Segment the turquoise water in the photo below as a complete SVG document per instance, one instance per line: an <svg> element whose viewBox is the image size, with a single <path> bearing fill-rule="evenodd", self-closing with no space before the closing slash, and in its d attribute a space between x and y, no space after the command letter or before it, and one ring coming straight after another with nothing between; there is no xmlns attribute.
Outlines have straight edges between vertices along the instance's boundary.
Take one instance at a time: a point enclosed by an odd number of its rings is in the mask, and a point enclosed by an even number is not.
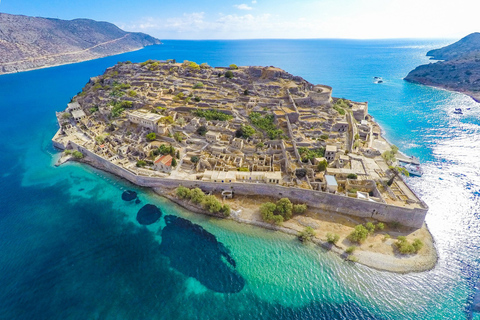
<svg viewBox="0 0 480 320"><path fill-rule="evenodd" d="M135 52L88 62L4 76L0 76L0 110L3 116L0 128L0 191L0 319L399 319L480 319L469 311L475 284L479 280L480 214L480 178L479 174L480 106L463 95L404 82L402 78L414 67L427 61L424 52L449 42L424 40L366 41L338 40L250 40L246 41L166 41L164 45L151 47ZM144 189L136 187L113 176L82 165L68 164L57 169L53 165L59 154L49 143L57 128L54 111L63 110L70 99L87 81L118 61L139 61L168 58L206 62L212 65L272 65L280 67L311 82L332 85L334 96L369 102L370 112L383 127L387 137L405 153L419 157L424 164L424 177L409 179L410 184L430 207L427 222L436 242L440 257L437 267L429 272L403 275L377 271L343 261L334 254L298 243L293 237L227 221L223 221L190 213ZM162 210L162 217L152 225L142 226L136 220L138 210L146 204L154 204ZM126 189L138 192L140 203L122 201L121 196ZM373 84L373 76L383 76L385 84ZM455 107L464 108L464 115L452 114Z"/></svg>

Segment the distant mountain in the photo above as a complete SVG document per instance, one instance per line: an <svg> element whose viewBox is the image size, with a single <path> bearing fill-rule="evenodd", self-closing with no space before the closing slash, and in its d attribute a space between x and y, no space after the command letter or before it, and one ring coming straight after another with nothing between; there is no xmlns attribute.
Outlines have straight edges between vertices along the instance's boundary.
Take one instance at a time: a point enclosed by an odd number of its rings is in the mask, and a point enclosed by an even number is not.
<svg viewBox="0 0 480 320"><path fill-rule="evenodd" d="M136 33L126 32L109 22L99 22L87 19L64 20L23 16L0 13L0 74L21 71L94 59L111 55L137 50L149 45L160 44L159 40L143 33Z"/></svg>
<svg viewBox="0 0 480 320"><path fill-rule="evenodd" d="M476 101L480 101L480 33L473 33L463 38L457 42L446 47L429 51L426 55L438 60L445 60L438 62L420 66L409 73L405 79L406 81L428 85L464 93L470 96Z"/></svg>

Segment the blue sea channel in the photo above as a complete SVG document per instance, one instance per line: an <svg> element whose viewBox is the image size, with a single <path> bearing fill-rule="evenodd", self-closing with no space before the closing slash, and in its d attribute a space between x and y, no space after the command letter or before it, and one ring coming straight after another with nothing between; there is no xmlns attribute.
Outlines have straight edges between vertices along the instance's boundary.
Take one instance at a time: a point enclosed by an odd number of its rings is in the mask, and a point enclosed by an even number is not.
<svg viewBox="0 0 480 320"><path fill-rule="evenodd" d="M0 319L289 319L480 319L471 309L476 284L480 279L480 105L465 95L405 82L403 78L415 66L429 62L425 52L452 42L447 40L255 40L233 41L170 41L138 51L76 64L0 76ZM406 154L420 158L424 171L422 178L407 178L409 184L430 207L426 222L436 242L439 258L437 266L431 271L403 275L375 270L345 261L335 254L322 249L303 245L292 236L191 213L145 189L137 187L110 174L76 163L54 167L60 152L52 147L51 139L58 128L55 116L88 81L119 61L141 62L150 59L205 62L212 66L243 65L276 66L313 83L333 86L333 96L369 102L369 112L382 127L386 137ZM146 219L161 217L155 223L142 225L137 220L137 212L148 203L161 209L161 213L145 211ZM121 194L126 190L136 191L139 201L124 201ZM375 76L384 78L382 85L372 82ZM463 115L453 114L455 107L464 110Z"/></svg>

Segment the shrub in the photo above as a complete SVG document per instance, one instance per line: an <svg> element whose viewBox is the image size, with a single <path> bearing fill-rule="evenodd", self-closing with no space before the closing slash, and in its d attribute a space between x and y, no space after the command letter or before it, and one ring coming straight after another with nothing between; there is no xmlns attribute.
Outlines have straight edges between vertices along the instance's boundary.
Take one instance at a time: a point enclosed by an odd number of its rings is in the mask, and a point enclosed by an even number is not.
<svg viewBox="0 0 480 320"><path fill-rule="evenodd" d="M348 179L357 179L357 175L353 173L349 174L347 176Z"/></svg>
<svg viewBox="0 0 480 320"><path fill-rule="evenodd" d="M382 231L380 230L384 230L385 226L384 223L380 222L376 224L376 229Z"/></svg>
<svg viewBox="0 0 480 320"><path fill-rule="evenodd" d="M65 112L62 114L62 118L65 119L69 119L71 116L71 114L67 112Z"/></svg>
<svg viewBox="0 0 480 320"><path fill-rule="evenodd" d="M180 187L177 187L176 192L177 197L179 197L181 199L190 199L191 195L191 190L188 188L182 186L178 186Z"/></svg>
<svg viewBox="0 0 480 320"><path fill-rule="evenodd" d="M249 90L247 89L245 89L243 94L245 95L249 95Z"/></svg>
<svg viewBox="0 0 480 320"><path fill-rule="evenodd" d="M183 141L183 137L181 133L179 132L175 132L174 134L174 138L177 142L181 142Z"/></svg>
<svg viewBox="0 0 480 320"><path fill-rule="evenodd" d="M326 238L327 236L327 242L332 244L336 244L339 241L340 237L338 234L327 233Z"/></svg>
<svg viewBox="0 0 480 320"><path fill-rule="evenodd" d="M195 96L194 99L196 102L200 102L201 101L201 97Z"/></svg>
<svg viewBox="0 0 480 320"><path fill-rule="evenodd" d="M225 73L225 77L229 79L233 78L234 76L233 72L229 70L226 72Z"/></svg>
<svg viewBox="0 0 480 320"><path fill-rule="evenodd" d="M356 249L356 248L355 246L351 246L349 247L344 251L348 254L352 254Z"/></svg>
<svg viewBox="0 0 480 320"><path fill-rule="evenodd" d="M263 220L268 221L272 218L270 217L273 216L276 209L276 205L274 203L270 202L265 202L267 203L263 203L260 207L260 212L262 216Z"/></svg>
<svg viewBox="0 0 480 320"><path fill-rule="evenodd" d="M205 196L202 202L202 204L203 208L211 213L215 213L219 212L222 208L222 204L220 202L216 197L212 195L207 195L209 196Z"/></svg>
<svg viewBox="0 0 480 320"><path fill-rule="evenodd" d="M226 217L230 216L230 214L231 210L229 205L225 204L224 204L220 210L220 214L221 213Z"/></svg>
<svg viewBox="0 0 480 320"><path fill-rule="evenodd" d="M310 241L315 237L315 233L314 229L310 227L306 227L302 232L300 232L298 236L299 240L303 242Z"/></svg>
<svg viewBox="0 0 480 320"><path fill-rule="evenodd" d="M296 214L303 214L307 209L307 205L305 204L297 204L293 206L293 212Z"/></svg>
<svg viewBox="0 0 480 320"><path fill-rule="evenodd" d="M194 84L193 89L203 88L204 86L205 85L201 82L198 82Z"/></svg>
<svg viewBox="0 0 480 320"><path fill-rule="evenodd" d="M320 139L325 140L326 140L330 137L329 136L328 134L322 134L321 136L320 134Z"/></svg>
<svg viewBox="0 0 480 320"><path fill-rule="evenodd" d="M152 141L156 139L156 133L152 132L150 134L149 132L146 136L146 138L148 141Z"/></svg>
<svg viewBox="0 0 480 320"><path fill-rule="evenodd" d="M208 130L206 126L205 125L201 125L203 126L198 127L196 131L196 133L202 136L206 136L205 135Z"/></svg>
<svg viewBox="0 0 480 320"><path fill-rule="evenodd" d="M325 160L323 160L319 162L317 168L320 171L325 171L328 166L328 162Z"/></svg>
<svg viewBox="0 0 480 320"><path fill-rule="evenodd" d="M250 171L248 167L241 167L237 169L238 171L243 172L249 172Z"/></svg>
<svg viewBox="0 0 480 320"><path fill-rule="evenodd" d="M192 156L190 160L191 160L192 163L198 163L200 159L198 156Z"/></svg>
<svg viewBox="0 0 480 320"><path fill-rule="evenodd" d="M147 163L143 160L138 160L136 164L137 167L143 167L147 165Z"/></svg>
<svg viewBox="0 0 480 320"><path fill-rule="evenodd" d="M388 234L385 234L383 240L384 241L385 241L391 238L392 237Z"/></svg>
<svg viewBox="0 0 480 320"><path fill-rule="evenodd" d="M373 234L375 230L375 225L373 223L369 222L365 224L365 226L369 233L369 234Z"/></svg>
<svg viewBox="0 0 480 320"><path fill-rule="evenodd" d="M231 69L238 69L238 66L235 64L230 64L229 67Z"/></svg>
<svg viewBox="0 0 480 320"><path fill-rule="evenodd" d="M195 188L191 190L191 201L197 204L202 202L205 197L205 196L204 192L200 189L199 188Z"/></svg>
<svg viewBox="0 0 480 320"><path fill-rule="evenodd" d="M285 220L289 220L292 216L293 205L289 199L287 198L282 198L278 200L276 204L276 213L280 214Z"/></svg>
<svg viewBox="0 0 480 320"><path fill-rule="evenodd" d="M352 231L348 237L349 240L353 242L361 243L367 238L369 231L362 225L356 225L354 231Z"/></svg>
<svg viewBox="0 0 480 320"><path fill-rule="evenodd" d="M255 133L255 129L248 125L242 125L235 133L237 138L241 137L245 139L247 139L254 135Z"/></svg>
<svg viewBox="0 0 480 320"><path fill-rule="evenodd" d="M409 243L405 236L398 236L395 245L401 254L409 254L418 253L418 251L423 247L423 243L420 239L416 239L412 242L414 243Z"/></svg>
<svg viewBox="0 0 480 320"><path fill-rule="evenodd" d="M73 151L72 153L72 156L76 159L80 159L84 158L83 152L82 154L81 152L76 150L77 151Z"/></svg>

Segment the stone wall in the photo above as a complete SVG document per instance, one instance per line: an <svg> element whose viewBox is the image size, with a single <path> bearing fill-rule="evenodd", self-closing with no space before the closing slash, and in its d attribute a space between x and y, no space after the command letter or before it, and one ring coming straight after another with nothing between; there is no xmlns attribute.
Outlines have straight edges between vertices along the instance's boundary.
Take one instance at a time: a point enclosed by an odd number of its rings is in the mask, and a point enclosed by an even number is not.
<svg viewBox="0 0 480 320"><path fill-rule="evenodd" d="M220 192L224 190L231 190L240 195L261 195L275 198L288 197L293 203L304 203L311 207L322 209L328 211L365 218L373 218L379 221L386 222L398 222L404 226L416 228L421 228L423 224L428 208L423 202L421 208L408 208L389 205L384 203L380 203L337 195L319 191L296 188L291 188L275 185L260 183L219 183L200 181L193 181L141 176L137 175L133 172L118 166L79 145L69 141L69 146L83 153L95 165L107 171L126 179L134 184L146 187L152 187L175 188L180 185L191 188L194 187L199 187L205 191Z"/></svg>

